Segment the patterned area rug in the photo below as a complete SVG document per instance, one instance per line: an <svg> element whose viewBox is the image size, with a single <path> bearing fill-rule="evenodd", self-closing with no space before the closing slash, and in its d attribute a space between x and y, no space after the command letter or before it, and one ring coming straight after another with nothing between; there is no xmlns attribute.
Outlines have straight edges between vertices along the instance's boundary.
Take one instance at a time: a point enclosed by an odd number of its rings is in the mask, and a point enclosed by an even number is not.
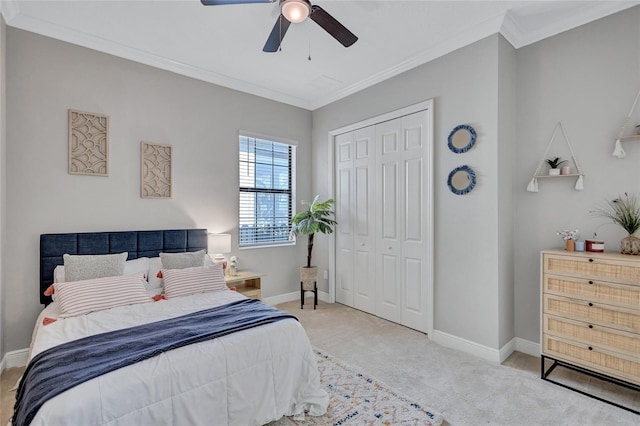
<svg viewBox="0 0 640 426"><path fill-rule="evenodd" d="M319 417L306 416L304 421L296 422L291 418L285 417L276 422L270 424L275 425L423 425L440 425L443 420L441 415L401 395L375 378L362 373L331 356L314 349L317 356L318 366L321 378L321 383L330 396L329 406L326 415Z"/></svg>

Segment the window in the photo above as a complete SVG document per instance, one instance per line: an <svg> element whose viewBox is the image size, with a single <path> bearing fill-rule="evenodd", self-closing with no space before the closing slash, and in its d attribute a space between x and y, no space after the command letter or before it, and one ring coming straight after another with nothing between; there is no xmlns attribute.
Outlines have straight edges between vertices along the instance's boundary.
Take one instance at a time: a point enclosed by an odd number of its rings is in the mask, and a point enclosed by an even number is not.
<svg viewBox="0 0 640 426"><path fill-rule="evenodd" d="M295 146L254 137L240 135L239 140L239 247L245 247L276 244L289 242L290 221L294 199L295 166Z"/></svg>

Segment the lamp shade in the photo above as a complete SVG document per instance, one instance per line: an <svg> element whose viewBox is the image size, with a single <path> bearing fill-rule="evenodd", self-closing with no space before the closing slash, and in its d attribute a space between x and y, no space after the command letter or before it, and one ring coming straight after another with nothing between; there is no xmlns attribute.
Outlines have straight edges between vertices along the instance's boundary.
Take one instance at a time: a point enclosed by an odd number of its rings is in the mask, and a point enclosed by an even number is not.
<svg viewBox="0 0 640 426"><path fill-rule="evenodd" d="M231 234L224 234L208 233L208 254L220 255L231 252Z"/></svg>

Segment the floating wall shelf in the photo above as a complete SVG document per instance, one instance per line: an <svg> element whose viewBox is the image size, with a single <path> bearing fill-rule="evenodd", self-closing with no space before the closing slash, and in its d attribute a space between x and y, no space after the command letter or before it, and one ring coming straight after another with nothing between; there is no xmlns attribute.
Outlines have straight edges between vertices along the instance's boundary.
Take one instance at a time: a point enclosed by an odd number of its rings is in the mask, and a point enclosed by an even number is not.
<svg viewBox="0 0 640 426"><path fill-rule="evenodd" d="M537 180L540 178L555 178L578 177L575 186L575 190L584 190L583 181L584 174L576 158L570 143L561 122L558 122L555 127L552 137L547 146L540 162L534 173L530 182L527 187L527 191L532 192L538 192L538 184ZM572 159L576 169L577 173L554 175L541 175L540 173L549 150L559 129L561 131L568 146L571 153Z"/></svg>
<svg viewBox="0 0 640 426"><path fill-rule="evenodd" d="M614 151L613 151L612 155L618 158L622 158L627 155L622 146L621 142L636 141L640 141L640 135L630 135L624 136L628 124L634 111L640 97L640 89L639 89L631 108L628 115L625 120L621 128L615 143Z"/></svg>

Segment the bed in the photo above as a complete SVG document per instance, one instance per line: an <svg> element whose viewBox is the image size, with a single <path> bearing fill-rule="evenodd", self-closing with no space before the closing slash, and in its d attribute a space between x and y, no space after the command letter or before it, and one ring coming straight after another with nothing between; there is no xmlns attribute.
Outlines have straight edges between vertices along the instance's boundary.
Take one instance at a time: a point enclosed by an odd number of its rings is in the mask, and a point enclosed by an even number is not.
<svg viewBox="0 0 640 426"><path fill-rule="evenodd" d="M24 382L38 382L36 365L48 362L57 365L55 350L89 339L104 339L107 344L113 335L139 333L135 343L141 346L146 339L153 345L164 345L163 332L168 333L168 322L188 320L203 313L215 315L242 306L256 316L258 311L268 310L278 319L232 332L223 331L218 337L176 347L167 345L170 349L82 382L45 401L29 419L32 425L79 424L125 425L260 425L286 416L323 415L327 410L328 396L321 387L315 358L306 333L297 320L289 315L226 288L184 295L154 302L117 306L84 314L61 318L61 299L53 302L43 293L52 285L55 267L63 263L63 255L102 255L128 252L127 262L157 257L161 253L191 253L206 249L206 229L56 234L42 234L40 242L40 299L46 306L36 322ZM110 362L96 361L105 356L116 358L127 355L123 345L114 350L104 346L103 351L90 358L100 366ZM64 385L73 374L56 373L48 366L41 369ZM180 330L218 329L220 325L204 323ZM82 357L62 358L74 374L74 362L82 363ZM195 267L183 271L212 269ZM19 389L20 400L26 392ZM180 332L181 337L190 333Z"/></svg>

